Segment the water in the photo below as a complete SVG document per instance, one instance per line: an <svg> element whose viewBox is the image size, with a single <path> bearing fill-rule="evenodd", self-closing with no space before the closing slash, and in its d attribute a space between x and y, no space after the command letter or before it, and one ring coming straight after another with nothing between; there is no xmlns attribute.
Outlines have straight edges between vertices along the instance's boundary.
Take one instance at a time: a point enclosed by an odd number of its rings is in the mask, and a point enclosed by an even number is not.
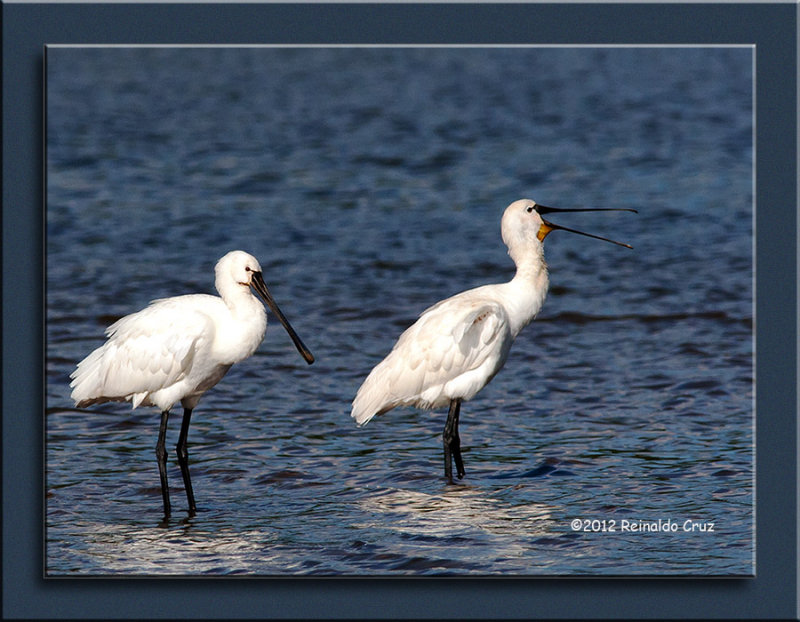
<svg viewBox="0 0 800 622"><path fill-rule="evenodd" d="M47 55L47 257L46 570L49 575L495 575L748 575L754 571L753 446L752 72L749 48L277 49L50 48ZM188 449L199 513L189 519L175 459L169 456L174 518L164 524L154 451L159 413L115 403L78 412L69 399L69 374L113 320L162 296L213 291L213 264L234 247L258 256L272 293L318 361L308 368L276 321L271 321L264 344L203 398L193 417ZM523 196L556 206L635 207L640 214L566 214L555 222L633 243L635 251L557 231L545 241L552 287L539 318L519 336L504 370L462 410L461 433L467 477L452 487L442 477L440 437L446 412L392 411L358 430L349 417L349 403L366 375L424 307L466 288L509 279L514 271L498 232L505 205ZM176 443L181 409L175 409L167 441Z"/></svg>

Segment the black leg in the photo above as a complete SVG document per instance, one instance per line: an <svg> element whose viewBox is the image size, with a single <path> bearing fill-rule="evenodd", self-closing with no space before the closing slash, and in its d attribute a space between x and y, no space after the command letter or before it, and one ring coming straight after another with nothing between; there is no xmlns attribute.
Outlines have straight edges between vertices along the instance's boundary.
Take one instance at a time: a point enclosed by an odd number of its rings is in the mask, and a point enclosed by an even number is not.
<svg viewBox="0 0 800 622"><path fill-rule="evenodd" d="M452 453L459 479L462 479L465 475L465 471L462 457L460 449L460 437L458 429L461 400L458 401L458 406L455 417L455 424L454 428L455 434L451 442Z"/></svg>
<svg viewBox="0 0 800 622"><path fill-rule="evenodd" d="M195 502L193 493L188 465L187 439L192 409L184 408L184 413L178 443L176 447L178 460L184 482L189 508L190 515L194 515L196 510Z"/></svg>
<svg viewBox="0 0 800 622"><path fill-rule="evenodd" d="M166 410L161 413L161 420L159 434L156 449L156 455L158 463L161 485L164 509L164 517L169 518L171 513L167 475L166 466L166 456L165 441L169 412Z"/></svg>
<svg viewBox="0 0 800 622"><path fill-rule="evenodd" d="M455 461L458 477L463 478L465 474L460 448L460 440L458 430L458 424L460 413L461 399L455 399L451 401L448 416L443 434L443 442L445 466L445 476L452 483L452 462Z"/></svg>

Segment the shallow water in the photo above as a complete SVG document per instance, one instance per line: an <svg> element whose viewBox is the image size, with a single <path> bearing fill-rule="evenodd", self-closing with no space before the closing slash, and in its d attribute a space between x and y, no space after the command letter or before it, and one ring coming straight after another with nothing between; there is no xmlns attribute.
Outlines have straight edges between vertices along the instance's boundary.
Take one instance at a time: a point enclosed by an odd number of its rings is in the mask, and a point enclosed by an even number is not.
<svg viewBox="0 0 800 622"><path fill-rule="evenodd" d="M747 575L753 571L752 51L743 48L279 49L51 48L47 55L47 253L46 570L49 575L166 574L320 574ZM69 400L69 372L101 340L106 325L157 297L213 290L213 263L234 247L258 256L272 293L318 361L308 368L278 323L271 320L263 346L206 395L194 413L188 446L198 513L189 519L177 464L170 461L173 519L164 524L154 452L159 413L118 404L77 411ZM424 307L466 288L509 279L514 271L498 232L504 206L523 195L554 206L635 207L640 214L565 214L555 222L633 243L634 251L557 231L545 242L552 289L538 318L518 337L504 370L462 412L460 427L467 477L454 486L442 479L441 434L446 412L391 411L359 430L349 417L349 404L364 377ZM167 444L176 442L181 409L174 409Z"/></svg>

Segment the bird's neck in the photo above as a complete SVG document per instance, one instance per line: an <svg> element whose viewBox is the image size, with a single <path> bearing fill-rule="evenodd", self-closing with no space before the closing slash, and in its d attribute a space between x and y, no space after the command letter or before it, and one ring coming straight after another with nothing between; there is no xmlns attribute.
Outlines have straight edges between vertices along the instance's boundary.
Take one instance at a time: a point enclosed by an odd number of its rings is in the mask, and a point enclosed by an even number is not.
<svg viewBox="0 0 800 622"><path fill-rule="evenodd" d="M523 328L532 321L543 305L549 285L549 280L547 267L542 254L528 258L522 258L517 263L517 268L515 276L507 285L510 291L509 301L508 305L512 316L512 332L516 335Z"/></svg>
<svg viewBox="0 0 800 622"><path fill-rule="evenodd" d="M233 322L226 322L217 336L216 342L220 352L220 359L229 365L251 356L263 339L266 329L267 321L265 308L258 299L252 295L249 288L239 287L226 291L223 300Z"/></svg>
<svg viewBox="0 0 800 622"><path fill-rule="evenodd" d="M252 293L249 287L236 283L230 283L226 285L217 286L218 291L225 304L234 318L242 320L254 315L258 316L265 313L263 305L260 302Z"/></svg>
<svg viewBox="0 0 800 622"><path fill-rule="evenodd" d="M258 298L252 294L249 289L242 288L225 301L233 316L239 318L247 318L253 316L258 316L265 313L264 307Z"/></svg>

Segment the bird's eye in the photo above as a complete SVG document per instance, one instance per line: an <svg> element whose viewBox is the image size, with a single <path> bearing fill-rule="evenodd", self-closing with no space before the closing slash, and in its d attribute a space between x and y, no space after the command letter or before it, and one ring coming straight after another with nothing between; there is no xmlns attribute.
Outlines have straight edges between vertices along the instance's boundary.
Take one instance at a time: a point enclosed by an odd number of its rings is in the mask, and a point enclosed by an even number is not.
<svg viewBox="0 0 800 622"><path fill-rule="evenodd" d="M252 271L250 267L248 266L246 266L245 269L247 272L251 272Z"/></svg>
<svg viewBox="0 0 800 622"><path fill-rule="evenodd" d="M532 213L534 210L534 206L531 205L526 208L526 210L528 213Z"/></svg>

